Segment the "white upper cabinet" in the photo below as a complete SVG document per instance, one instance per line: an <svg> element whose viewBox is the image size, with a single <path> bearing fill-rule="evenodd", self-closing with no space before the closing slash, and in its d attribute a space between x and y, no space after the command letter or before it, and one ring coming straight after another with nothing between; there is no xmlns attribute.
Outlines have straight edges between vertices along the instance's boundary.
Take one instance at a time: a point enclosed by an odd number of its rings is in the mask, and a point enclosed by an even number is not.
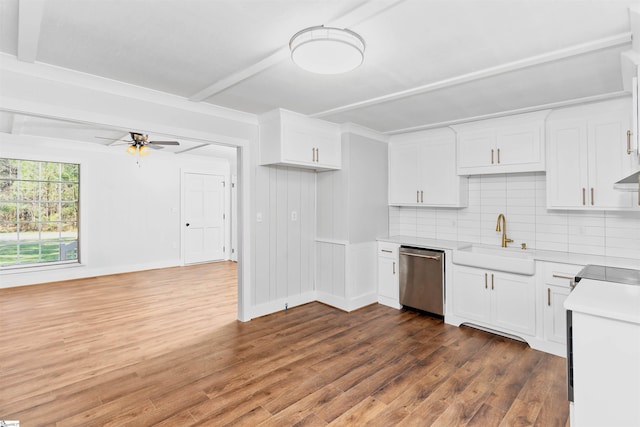
<svg viewBox="0 0 640 427"><path fill-rule="evenodd" d="M474 122L451 126L457 133L457 174L464 175L505 173L545 171L545 143L544 139L545 119L550 110L536 112Z"/></svg>
<svg viewBox="0 0 640 427"><path fill-rule="evenodd" d="M306 116L281 109L277 109L260 116L260 165L286 165L321 170L341 169L341 133L339 125L311 118Z"/></svg>
<svg viewBox="0 0 640 427"><path fill-rule="evenodd" d="M456 172L456 152L455 133L448 128L440 129L393 136L389 144L389 204L397 206L428 206L451 207L466 207L468 203L468 178L458 176Z"/></svg>
<svg viewBox="0 0 640 427"><path fill-rule="evenodd" d="M579 209L583 210L596 209L634 209L633 193L615 190L612 185L623 176L634 169L635 157L628 154L627 132L631 129L631 103L627 99L585 106L569 108L555 112L549 117L548 124L547 197L547 208L552 209Z"/></svg>

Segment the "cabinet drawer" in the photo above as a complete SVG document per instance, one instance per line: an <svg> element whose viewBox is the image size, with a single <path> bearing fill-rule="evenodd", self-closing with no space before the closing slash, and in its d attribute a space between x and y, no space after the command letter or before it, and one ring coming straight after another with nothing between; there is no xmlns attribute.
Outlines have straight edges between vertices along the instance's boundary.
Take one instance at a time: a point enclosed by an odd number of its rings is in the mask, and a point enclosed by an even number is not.
<svg viewBox="0 0 640 427"><path fill-rule="evenodd" d="M384 242L378 242L378 255L391 258L398 258L399 252L399 245L394 243Z"/></svg>
<svg viewBox="0 0 640 427"><path fill-rule="evenodd" d="M542 271L544 283L550 285L554 285L568 288L572 286L575 275L584 267L581 265L565 264L544 262Z"/></svg>

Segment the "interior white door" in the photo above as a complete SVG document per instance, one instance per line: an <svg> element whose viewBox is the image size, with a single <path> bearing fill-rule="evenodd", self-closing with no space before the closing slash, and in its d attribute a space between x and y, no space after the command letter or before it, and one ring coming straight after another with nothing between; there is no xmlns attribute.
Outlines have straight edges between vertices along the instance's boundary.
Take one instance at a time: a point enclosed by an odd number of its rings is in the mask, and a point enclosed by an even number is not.
<svg viewBox="0 0 640 427"><path fill-rule="evenodd" d="M194 173L185 173L185 182L184 186L185 196L184 264L189 264L220 260L224 259L224 176Z"/></svg>

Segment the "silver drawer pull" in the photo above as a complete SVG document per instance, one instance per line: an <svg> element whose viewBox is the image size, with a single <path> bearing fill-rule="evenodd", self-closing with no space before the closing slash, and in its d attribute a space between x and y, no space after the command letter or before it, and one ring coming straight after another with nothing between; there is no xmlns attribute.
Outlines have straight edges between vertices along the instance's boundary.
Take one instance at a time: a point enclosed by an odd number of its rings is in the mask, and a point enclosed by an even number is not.
<svg viewBox="0 0 640 427"><path fill-rule="evenodd" d="M552 277L556 278L572 280L575 278L573 277L564 275L554 274L553 273Z"/></svg>
<svg viewBox="0 0 640 427"><path fill-rule="evenodd" d="M384 252L389 253L393 253L393 251L391 250L382 249L381 251Z"/></svg>

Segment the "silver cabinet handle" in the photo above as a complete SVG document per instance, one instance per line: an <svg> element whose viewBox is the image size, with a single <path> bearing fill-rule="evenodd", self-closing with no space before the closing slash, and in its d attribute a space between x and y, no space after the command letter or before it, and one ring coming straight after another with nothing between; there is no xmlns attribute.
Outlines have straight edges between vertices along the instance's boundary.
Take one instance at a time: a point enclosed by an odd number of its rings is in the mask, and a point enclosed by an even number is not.
<svg viewBox="0 0 640 427"><path fill-rule="evenodd" d="M488 275L489 274L485 273L485 289L488 289Z"/></svg>
<svg viewBox="0 0 640 427"><path fill-rule="evenodd" d="M394 251L390 250L383 249L380 251L387 253L391 253Z"/></svg>
<svg viewBox="0 0 640 427"><path fill-rule="evenodd" d="M312 150L312 162L316 162L315 147L313 147Z"/></svg>
<svg viewBox="0 0 640 427"><path fill-rule="evenodd" d="M491 149L491 164L494 164L494 149Z"/></svg>
<svg viewBox="0 0 640 427"><path fill-rule="evenodd" d="M497 163L500 164L500 150L498 147L497 152Z"/></svg>
<svg viewBox="0 0 640 427"><path fill-rule="evenodd" d="M551 306L551 290L552 289L548 288L547 297L548 295L548 306Z"/></svg>
<svg viewBox="0 0 640 427"><path fill-rule="evenodd" d="M631 147L631 134L632 134L630 130L628 130L627 133L627 154L630 155L632 154Z"/></svg>
<svg viewBox="0 0 640 427"><path fill-rule="evenodd" d="M316 148L316 162L317 162L321 161L319 159L319 148Z"/></svg>
<svg viewBox="0 0 640 427"><path fill-rule="evenodd" d="M420 199L421 203L424 203L423 192L421 189L420 194Z"/></svg>
<svg viewBox="0 0 640 427"><path fill-rule="evenodd" d="M595 188L591 187L591 204L593 207L594 203L594 189Z"/></svg>
<svg viewBox="0 0 640 427"><path fill-rule="evenodd" d="M420 192L418 189L416 192L416 203L419 203L420 201L419 196Z"/></svg>
<svg viewBox="0 0 640 427"><path fill-rule="evenodd" d="M586 189L584 188L582 188L582 205L585 206L586 204Z"/></svg>
<svg viewBox="0 0 640 427"><path fill-rule="evenodd" d="M395 276L396 272L396 263L394 260L393 265L393 273Z"/></svg>
<svg viewBox="0 0 640 427"><path fill-rule="evenodd" d="M435 260L439 261L441 258L440 256L432 256L424 255L409 253L401 253L402 256L408 256L424 258L428 259Z"/></svg>
<svg viewBox="0 0 640 427"><path fill-rule="evenodd" d="M492 272L491 277L491 289L494 290L494 275Z"/></svg>

